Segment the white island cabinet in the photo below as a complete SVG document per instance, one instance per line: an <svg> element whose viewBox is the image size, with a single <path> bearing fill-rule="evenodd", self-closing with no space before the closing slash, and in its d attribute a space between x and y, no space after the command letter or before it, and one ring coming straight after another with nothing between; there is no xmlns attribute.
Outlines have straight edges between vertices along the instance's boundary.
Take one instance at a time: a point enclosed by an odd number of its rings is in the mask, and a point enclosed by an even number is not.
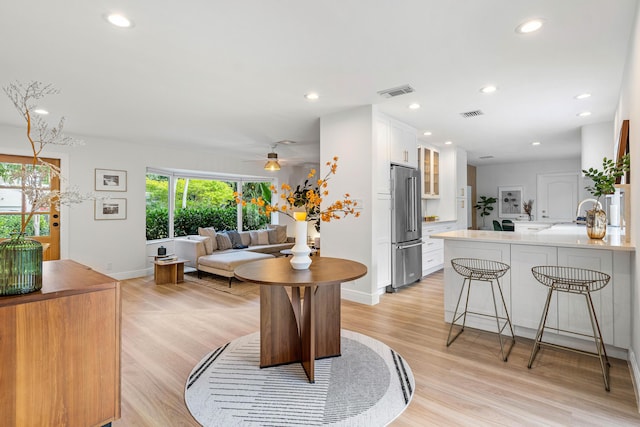
<svg viewBox="0 0 640 427"><path fill-rule="evenodd" d="M531 268L540 265L557 265L584 268L604 272L612 277L609 284L592 295L604 341L612 356L626 358L626 349L630 348L631 334L631 293L632 287L631 256L635 248L615 235L615 229L603 241L587 239L584 227L574 226L573 230L566 227L552 227L539 232L521 233L511 233L492 231L460 230L432 235L432 239L444 239L445 305L445 321L451 322L463 279L451 268L451 259L463 257L487 259L503 262L511 266L510 270L501 280L506 303L517 335L533 339L538 328L548 289L532 277ZM551 303L547 321L549 327L557 328L559 332L545 331L545 337L551 341L592 351L594 347L593 341L560 331L568 330L586 334L592 334L591 325L583 296L555 293ZM494 312L489 288L483 289L481 283L474 288L469 301L469 310L489 314ZM478 316L467 317L468 326L495 332L495 322Z"/></svg>
<svg viewBox="0 0 640 427"><path fill-rule="evenodd" d="M456 221L444 221L442 222L424 222L422 228L423 241L422 252L422 275L423 277L428 275L443 268L444 258L444 245L442 239L432 239L430 236L434 234L450 231L456 228Z"/></svg>

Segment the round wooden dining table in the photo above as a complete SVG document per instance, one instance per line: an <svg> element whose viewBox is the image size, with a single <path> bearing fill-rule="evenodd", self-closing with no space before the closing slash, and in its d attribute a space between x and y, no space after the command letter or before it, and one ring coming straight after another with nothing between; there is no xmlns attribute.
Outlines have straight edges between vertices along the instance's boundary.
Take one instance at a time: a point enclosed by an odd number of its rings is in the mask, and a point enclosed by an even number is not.
<svg viewBox="0 0 640 427"><path fill-rule="evenodd" d="M265 367L301 362L310 382L314 383L314 364L316 359L340 356L340 334L341 284L364 276L367 272L366 266L358 262L344 259L319 256L314 258L309 268L304 270L296 270L292 268L289 258L273 258L251 262L236 267L234 274L240 280L260 284L260 368ZM286 287L292 288L289 294Z"/></svg>

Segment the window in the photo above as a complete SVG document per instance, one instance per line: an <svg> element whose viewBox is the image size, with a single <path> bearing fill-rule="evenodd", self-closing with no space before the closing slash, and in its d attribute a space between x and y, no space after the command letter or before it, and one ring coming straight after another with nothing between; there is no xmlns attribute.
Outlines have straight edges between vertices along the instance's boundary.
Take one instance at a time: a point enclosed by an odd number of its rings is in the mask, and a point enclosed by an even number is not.
<svg viewBox="0 0 640 427"><path fill-rule="evenodd" d="M50 174L40 175L43 179L36 182L23 182L22 177L26 174L22 171L30 171L34 166L30 163L34 160L30 157L14 156L3 156L0 160L0 238L8 238L11 234L20 232L22 221L26 220L31 210L31 206L25 195L25 187L30 186L47 192L58 189L58 180L53 181ZM42 206L33 216L26 227L25 234L29 236L50 236L50 218L56 208L52 206ZM53 164L59 165L59 161L55 159L45 159Z"/></svg>
<svg viewBox="0 0 640 427"><path fill-rule="evenodd" d="M197 228L211 226L218 230L249 230L263 228L269 222L269 218L258 213L257 207L249 204L243 207L235 203L234 192L241 187L244 199L248 201L253 197L261 197L269 204L271 200L270 180L261 181L253 177L247 177L217 174L208 176L201 174L166 170L148 169L146 177L146 240L153 240L193 234L197 234Z"/></svg>

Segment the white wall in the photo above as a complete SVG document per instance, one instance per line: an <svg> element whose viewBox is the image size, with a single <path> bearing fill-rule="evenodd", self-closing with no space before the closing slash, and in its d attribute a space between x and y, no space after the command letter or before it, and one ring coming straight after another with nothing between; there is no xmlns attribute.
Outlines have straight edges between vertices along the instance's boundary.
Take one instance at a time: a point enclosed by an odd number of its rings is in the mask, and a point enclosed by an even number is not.
<svg viewBox="0 0 640 427"><path fill-rule="evenodd" d="M583 126L581 129L581 169L586 169L593 168L601 170L604 156L610 159L614 156L612 142L616 140L614 131L613 122L600 123Z"/></svg>
<svg viewBox="0 0 640 427"><path fill-rule="evenodd" d="M636 12L636 21L624 76L624 82L621 90L619 106L614 122L616 135L619 132L622 120L628 119L630 123L630 133L629 138L631 158L631 215L632 221L631 242L636 246L636 250L633 255L632 266L633 281L631 304L632 323L631 327L632 333L629 360L634 378L634 384L636 388L636 397L640 396L640 369L638 365L640 354L640 292L637 288L640 284L640 270L638 266L639 257L637 245L640 240L640 190L640 175L637 167L640 163L640 151L636 148L640 146L640 6Z"/></svg>
<svg viewBox="0 0 640 427"><path fill-rule="evenodd" d="M361 279L343 285L343 297L353 300L373 304L378 303L377 285L372 278L373 254L372 226L373 220L373 109L371 105L321 117L321 149L320 154L321 162L325 162L335 156L339 157L337 173L331 177L329 188L330 194L323 207L347 193L354 199L358 199L362 208L361 215L357 220L351 216L343 219L322 224L321 237L322 256L351 259L367 266L369 273Z"/></svg>
<svg viewBox="0 0 640 427"><path fill-rule="evenodd" d="M150 144L141 144L79 136L86 144L82 146L70 147L48 146L42 154L46 157L61 157L64 176L71 185L79 185L81 192L94 192L94 168L127 170L127 191L109 193L113 198L127 198L127 220L94 220L94 204L90 200L61 211L61 258L72 259L118 279L137 277L149 274L150 261L147 255L155 253L157 245L147 246L145 234L145 176L147 167L168 168L273 177L273 173L264 171L260 163L241 161L227 150L188 149L180 148L177 142L175 149L157 148ZM0 138L3 142L0 152L7 154L29 154L24 128L0 126ZM281 182L288 182L290 170L284 167L275 174ZM172 251L170 241L162 244Z"/></svg>
<svg viewBox="0 0 640 427"><path fill-rule="evenodd" d="M531 162L524 161L516 163L476 166L476 175L477 197L479 201L480 196L497 197L499 186L523 186L523 200L534 200L533 210L536 211L537 187L537 175L547 173L573 172L578 174L581 170L581 159L576 157L571 159L550 160ZM484 219L486 227L491 227L492 220L497 219L498 203L496 203L491 214ZM588 195L583 188L579 188L580 199L584 199ZM479 228L482 226L482 219L479 215L479 211L475 210Z"/></svg>

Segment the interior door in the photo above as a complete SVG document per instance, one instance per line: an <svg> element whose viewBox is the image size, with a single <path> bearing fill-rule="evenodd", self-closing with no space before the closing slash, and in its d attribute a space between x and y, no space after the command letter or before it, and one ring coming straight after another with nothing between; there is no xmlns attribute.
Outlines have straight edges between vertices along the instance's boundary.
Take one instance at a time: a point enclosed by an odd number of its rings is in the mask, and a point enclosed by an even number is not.
<svg viewBox="0 0 640 427"><path fill-rule="evenodd" d="M569 222L574 221L578 202L578 183L579 177L577 173L558 173L556 174L541 174L537 176L537 199L538 205L536 211L536 220L558 222Z"/></svg>
<svg viewBox="0 0 640 427"><path fill-rule="evenodd" d="M28 217L32 207L25 196L25 184L20 177L20 171L32 167L33 157L5 155L0 154L0 239L10 238L11 234L20 231L21 222ZM60 258L60 244L59 240L60 220L60 212L52 205L41 207L31 219L26 229L26 235L41 242L44 247L43 260L56 260ZM51 176L37 184L41 189L55 191L60 189L59 179L55 176ZM60 168L60 159L45 158L44 160L56 167Z"/></svg>

